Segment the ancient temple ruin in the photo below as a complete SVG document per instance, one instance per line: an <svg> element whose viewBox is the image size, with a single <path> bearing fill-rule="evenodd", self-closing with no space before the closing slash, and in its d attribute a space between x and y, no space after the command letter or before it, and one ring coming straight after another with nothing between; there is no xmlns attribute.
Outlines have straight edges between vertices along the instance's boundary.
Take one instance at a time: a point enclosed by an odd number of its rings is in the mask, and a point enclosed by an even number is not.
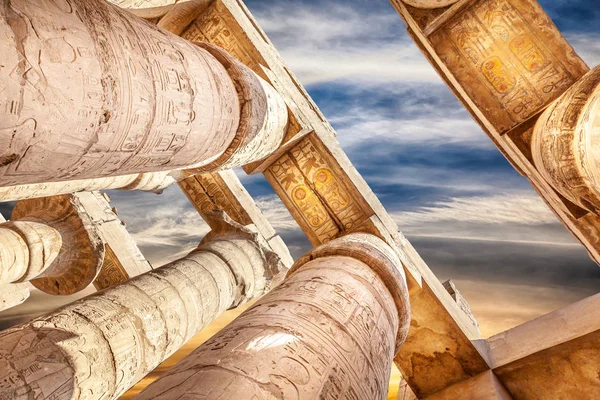
<svg viewBox="0 0 600 400"><path fill-rule="evenodd" d="M0 332L0 399L117 399L223 312L257 299L251 308L139 394L138 399L319 399L384 400L393 362L404 376L398 399L480 399L552 400L600 398L600 294L483 340L469 306L452 283L442 285L405 237L338 144L336 133L240 0L4 0L0 12L0 202L18 201L8 221L0 224L0 311L27 301L31 286L54 296L70 295L91 287L97 292L24 324ZM600 122L600 68L589 69L535 0L391 0L417 46L515 169L524 176L595 261L600 264L600 178L597 141ZM113 189L159 192L177 184L212 229L195 251L162 267L149 265L102 191ZM241 166L247 174L263 174L315 248L296 261L231 169Z"/></svg>

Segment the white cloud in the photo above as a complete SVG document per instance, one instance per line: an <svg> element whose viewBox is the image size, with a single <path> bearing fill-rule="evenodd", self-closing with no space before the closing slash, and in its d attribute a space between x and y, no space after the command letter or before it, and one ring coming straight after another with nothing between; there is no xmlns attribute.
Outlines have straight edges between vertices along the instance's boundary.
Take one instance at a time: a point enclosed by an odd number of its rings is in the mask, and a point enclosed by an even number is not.
<svg viewBox="0 0 600 400"><path fill-rule="evenodd" d="M442 83L440 79L417 48L404 32L405 28L398 15L391 10L385 13L361 12L346 5L325 4L317 7L286 1L259 11L255 14L261 25L272 39L286 61L304 85L314 85L320 83L345 80L359 83L426 82Z"/></svg>
<svg viewBox="0 0 600 400"><path fill-rule="evenodd" d="M517 224L534 225L552 223L556 223L556 218L546 205L539 197L532 194L499 194L494 196L484 197L454 198L447 201L435 203L431 206L421 207L416 211L395 213L395 220L402 225L416 225L426 222L437 222L446 221L469 222L491 224Z"/></svg>
<svg viewBox="0 0 600 400"><path fill-rule="evenodd" d="M576 51L592 69L593 68L600 64L600 34L594 33L585 34L579 33L570 33L565 35L566 38Z"/></svg>

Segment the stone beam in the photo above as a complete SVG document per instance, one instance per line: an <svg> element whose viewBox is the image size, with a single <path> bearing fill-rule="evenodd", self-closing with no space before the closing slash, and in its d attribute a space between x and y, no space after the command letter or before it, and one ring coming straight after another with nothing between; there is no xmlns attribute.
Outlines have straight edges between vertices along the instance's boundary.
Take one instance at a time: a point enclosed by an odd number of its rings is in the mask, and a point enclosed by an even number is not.
<svg viewBox="0 0 600 400"><path fill-rule="evenodd" d="M210 3L211 0L107 0L110 2L140 17L148 19L153 19L162 17L169 12L173 10L174 7L179 6L184 7L193 2L197 6Z"/></svg>
<svg viewBox="0 0 600 400"><path fill-rule="evenodd" d="M82 290L95 280L104 258L104 246L83 206L74 196L64 195L47 198L20 201L14 207L10 221L0 225L2 264L0 271L0 282L7 283L29 281L37 288L47 293L55 295L70 295Z"/></svg>
<svg viewBox="0 0 600 400"><path fill-rule="evenodd" d="M249 173L263 172L312 243L318 245L353 232L367 232L382 238L398 253L406 273L411 299L415 298L412 317L416 327L409 332L408 342L413 345L402 347L401 358L410 359L410 348L421 354L419 368L404 369L403 372L411 382L424 382L419 394L432 393L460 380L469 378L489 369L484 358L487 351L477 328L430 270L404 236L398 232L398 227L354 167L335 139L335 132L285 63L244 5L234 0L213 1L181 35L191 41L203 41L220 46L243 62L270 83L284 99L289 111L288 130L282 146L266 159L243 167ZM431 385L426 384L425 376L449 377L447 382L440 378ZM435 341L440 338L453 343L449 346L441 346Z"/></svg>
<svg viewBox="0 0 600 400"><path fill-rule="evenodd" d="M428 60L502 153L518 172L527 177L531 184L570 232L583 244L594 261L600 264L600 221L595 215L558 192L547 180L539 163L534 162L532 151L532 134L538 118L548 106L590 70L564 38L536 0L434 1L390 0L408 26L408 32Z"/></svg>
<svg viewBox="0 0 600 400"><path fill-rule="evenodd" d="M106 250L104 261L100 272L93 283L96 290L102 290L124 282L134 277L152 270L151 266L139 249L135 241L127 231L124 224L119 218L115 209L111 208L108 195L97 192L85 192L74 195L82 206L105 246Z"/></svg>
<svg viewBox="0 0 600 400"><path fill-rule="evenodd" d="M94 179L74 180L62 182L50 182L38 184L21 185L0 187L0 202L18 201L19 200L53 196L80 192L117 189L126 190L136 190L152 192L159 194L165 189L176 182L169 172L164 172L146 173Z"/></svg>
<svg viewBox="0 0 600 400"><path fill-rule="evenodd" d="M454 400L458 399L463 400L513 400L513 398L492 371L486 371L467 380L459 382L445 389L435 393L423 399L428 400Z"/></svg>
<svg viewBox="0 0 600 400"><path fill-rule="evenodd" d="M402 344L407 334L410 312L407 288L400 261L388 245L372 235L357 234L338 239L318 248L295 264L284 282L215 336L197 349L138 395L136 399L153 399L222 398L243 400L260 399L365 399L382 400L387 398L387 390L393 355Z"/></svg>
<svg viewBox="0 0 600 400"><path fill-rule="evenodd" d="M82 299L27 324L15 327L0 333L0 380L5 383L0 388L0 398L28 399L33 395L40 399L115 399L151 371L222 312L263 294L281 280L283 272L278 257L261 245L259 236L217 213L221 221L219 228L208 235L197 249L184 258Z"/></svg>
<svg viewBox="0 0 600 400"><path fill-rule="evenodd" d="M572 202L596 215L600 215L600 172L598 168L600 156L596 140L600 109L600 67L596 67L582 78L547 108L536 123L531 140L534 163L542 175L555 189Z"/></svg>
<svg viewBox="0 0 600 400"><path fill-rule="evenodd" d="M0 312L5 310L16 306L23 303L28 299L30 295L30 291L28 285L25 283L21 283L19 284L0 284ZM0 215L0 223L6 222L1 213Z"/></svg>
<svg viewBox="0 0 600 400"><path fill-rule="evenodd" d="M551 400L568 399L591 399L600 398L600 380L598 376L600 369L600 294L599 294L548 314L487 339L489 347L490 364L498 378L516 399L530 400L537 399ZM548 385L551 381L559 384Z"/></svg>
<svg viewBox="0 0 600 400"><path fill-rule="evenodd" d="M265 239L269 246L280 258L285 266L289 267L294 263L288 248L253 200L233 171L229 170L216 173L197 175L187 178L179 182L179 186L202 217L210 224L212 220L209 215L215 210L223 211L236 222L251 230L255 230Z"/></svg>
<svg viewBox="0 0 600 400"><path fill-rule="evenodd" d="M103 0L72 0L68 2L34 2L18 0L0 6L0 31L5 38L0 44L0 52L5 56L0 78L6 86L0 96L0 150L0 186L98 178L129 174L186 169L213 171L246 164L266 156L281 144L289 116L283 100L263 79L215 46L194 44L169 34Z"/></svg>

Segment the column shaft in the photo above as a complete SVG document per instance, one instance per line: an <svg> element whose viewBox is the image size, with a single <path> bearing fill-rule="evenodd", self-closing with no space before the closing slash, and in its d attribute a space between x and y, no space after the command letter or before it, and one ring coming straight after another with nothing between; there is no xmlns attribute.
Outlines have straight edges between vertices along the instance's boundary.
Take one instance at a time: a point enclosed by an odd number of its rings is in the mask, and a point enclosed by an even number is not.
<svg viewBox="0 0 600 400"><path fill-rule="evenodd" d="M386 244L372 236L360 234L339 239L317 250L297 263L284 282L214 337L192 353L141 393L136 399L231 399L242 400L265 399L308 400L313 399L385 399L394 354L406 336L410 311L406 286L399 261Z"/></svg>
<svg viewBox="0 0 600 400"><path fill-rule="evenodd" d="M215 57L217 50L207 50L166 32L102 0L81 0L39 1L16 0L0 5L0 53L4 57L0 72L0 80L5 86L0 99L0 186L108 177L119 175L199 167L233 160L234 166L250 162L263 155L246 152L248 143L264 142L266 147L282 141L287 120L287 110L283 101L270 86L241 64L230 65L226 56Z"/></svg>
<svg viewBox="0 0 600 400"><path fill-rule="evenodd" d="M33 393L37 399L114 399L131 387L222 312L266 291L280 272L278 259L262 249L250 234L239 233L214 238L186 257L121 284L78 301L32 322L0 333L0 382L0 398L29 399Z"/></svg>
<svg viewBox="0 0 600 400"><path fill-rule="evenodd" d="M39 184L20 185L4 187L0 187L0 201L5 202L75 193L87 191L89 192L93 191L117 189L128 190L139 190L160 193L165 189L175 183L175 179L169 175L171 173L167 171L165 172L160 172L128 175L93 179L76 180L61 182L50 182Z"/></svg>

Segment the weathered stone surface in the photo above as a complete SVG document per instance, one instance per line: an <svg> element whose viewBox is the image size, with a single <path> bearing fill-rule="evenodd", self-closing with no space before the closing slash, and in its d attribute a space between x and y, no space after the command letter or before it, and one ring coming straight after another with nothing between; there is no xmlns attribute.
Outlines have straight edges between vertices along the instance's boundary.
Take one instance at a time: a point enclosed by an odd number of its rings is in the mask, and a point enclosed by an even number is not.
<svg viewBox="0 0 600 400"><path fill-rule="evenodd" d="M470 305L461 293L457 288L455 284L452 280L449 280L443 283L444 287L452 297L457 304L464 313L472 322L475 327L479 328L479 325L471 309Z"/></svg>
<svg viewBox="0 0 600 400"><path fill-rule="evenodd" d="M158 21L157 26L177 35L181 35L188 27L214 0L188 0L190 1L179 2L175 5Z"/></svg>
<svg viewBox="0 0 600 400"><path fill-rule="evenodd" d="M277 282L282 273L278 258L258 245L254 235L234 223L224 224L220 232L209 235L199 248L184 258L135 278L125 283L87 297L31 322L0 333L0 380L6 383L0 387L0 398L29 399L33 395L40 399L114 399L143 377L223 311L263 294Z"/></svg>
<svg viewBox="0 0 600 400"><path fill-rule="evenodd" d="M50 267L58 256L63 243L60 232L35 218L30 218L17 221L1 223L0 228L0 285L11 283L29 281L36 278Z"/></svg>
<svg viewBox="0 0 600 400"><path fill-rule="evenodd" d="M112 3L133 13L141 17L151 19L160 17L164 15L176 5L181 5L195 2L192 0L107 0ZM213 0L202 0L207 2Z"/></svg>
<svg viewBox="0 0 600 400"><path fill-rule="evenodd" d="M407 4L414 7L419 8L432 9L445 7L455 3L460 0L402 0Z"/></svg>
<svg viewBox="0 0 600 400"><path fill-rule="evenodd" d="M0 52L6 55L0 73L0 78L6 86L0 98L3 110L0 134L0 186L94 178L204 166L218 159L233 145L235 151L229 157L242 164L255 161L254 155L246 153L248 139L268 139L263 150L268 153L269 143L283 137L287 120L287 111L279 98L266 85L256 84L256 78L242 83L245 77L253 75L249 70L247 75L230 77L226 68L209 52L184 40L172 36L100 0L70 0L41 3L21 0L4 5L0 11L0 30L6 39L1 42ZM240 108L253 110L248 114L240 114ZM239 96L236 87L243 89Z"/></svg>
<svg viewBox="0 0 600 400"><path fill-rule="evenodd" d="M399 387L398 393L397 400L418 400L418 399L414 394L407 381L403 378L402 377Z"/></svg>
<svg viewBox="0 0 600 400"><path fill-rule="evenodd" d="M409 6L402 0L390 0L408 26L408 32L436 70L514 168L529 179L536 190L572 234L583 244L594 261L600 264L600 220L594 215L586 215L588 211L557 192L536 167L533 159L531 137L534 126L542 111L590 70L565 39L536 0L485 0L479 1L461 0L446 8L438 9L419 9Z"/></svg>
<svg viewBox="0 0 600 400"><path fill-rule="evenodd" d="M532 152L536 167L548 182L566 198L583 208L596 214L600 214L600 155L598 151L600 136L600 67L596 67L574 85L562 96L546 109L535 125L532 138Z"/></svg>
<svg viewBox="0 0 600 400"><path fill-rule="evenodd" d="M99 290L108 288L151 270L151 266L144 256L116 213L111 207L107 195L96 192L83 192L74 195L82 206L105 246L106 251L102 268L94 282L94 286Z"/></svg>
<svg viewBox="0 0 600 400"><path fill-rule="evenodd" d="M430 400L493 400L513 400L513 398L492 371L486 371L472 378L455 384L441 391L429 396L423 399Z"/></svg>
<svg viewBox="0 0 600 400"><path fill-rule="evenodd" d="M294 262L288 248L250 196L232 170L208 174L194 175L179 182L179 186L202 217L210 224L211 220L210 213L215 210L223 211L236 222L251 230L255 230L264 238L268 245L280 258L286 267L290 267Z"/></svg>
<svg viewBox="0 0 600 400"><path fill-rule="evenodd" d="M55 295L70 295L82 290L94 281L102 265L104 258L104 245L84 208L75 195L62 195L37 199L23 200L17 203L11 214L12 224L19 226L27 221L36 221L37 225L55 230L62 240L59 246L54 247L59 252L51 263L43 268L36 268L28 279L37 288L47 293ZM30 257L35 254L39 257L45 257L52 253L38 249L35 253L30 251ZM51 236L42 234L44 242L50 240Z"/></svg>
<svg viewBox="0 0 600 400"><path fill-rule="evenodd" d="M406 285L399 260L384 242L372 236L363 234L348 236L325 245L300 260L290 271L285 281L218 334L179 363L140 394L136 399L202 399L206 398L249 399L385 399L393 354L405 338L410 314Z"/></svg>
<svg viewBox="0 0 600 400"><path fill-rule="evenodd" d="M27 199L90 191L116 189L150 191L148 192L160 193L165 189L175 183L175 179L168 172L162 172L148 173L93 179L76 180L61 182L49 182L37 184L20 185L3 187L0 188L0 201L5 202Z"/></svg>
<svg viewBox="0 0 600 400"><path fill-rule="evenodd" d="M531 400L595 399L600 397L600 378L598 374L600 370L600 294L598 294L489 338L488 341L491 366L500 380L516 399Z"/></svg>
<svg viewBox="0 0 600 400"><path fill-rule="evenodd" d="M0 312L19 305L25 302L30 296L30 291L28 283L18 283L16 284L10 284L0 285Z"/></svg>

